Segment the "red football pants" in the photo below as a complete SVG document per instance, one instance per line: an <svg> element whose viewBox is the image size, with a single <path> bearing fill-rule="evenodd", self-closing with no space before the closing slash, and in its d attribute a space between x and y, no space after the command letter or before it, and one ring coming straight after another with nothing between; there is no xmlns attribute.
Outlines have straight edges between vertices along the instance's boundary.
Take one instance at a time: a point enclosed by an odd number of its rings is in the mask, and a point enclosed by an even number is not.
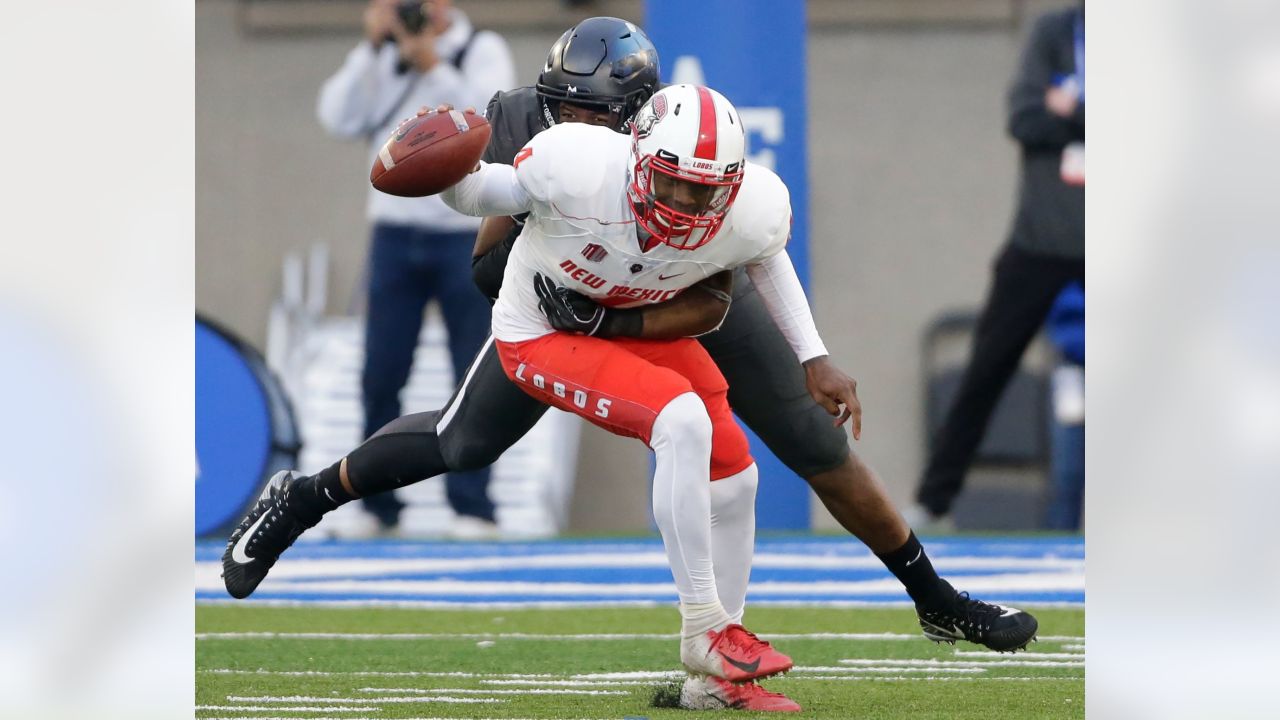
<svg viewBox="0 0 1280 720"><path fill-rule="evenodd" d="M495 340L506 375L527 393L548 405L573 413L617 435L639 438L649 445L655 418L671 400L685 393L696 393L704 404L712 424L711 480L721 479L741 472L753 463L745 435L734 420L726 398L727 382L701 345L693 339L649 340L626 338L605 339L557 332L536 339L514 343Z"/></svg>

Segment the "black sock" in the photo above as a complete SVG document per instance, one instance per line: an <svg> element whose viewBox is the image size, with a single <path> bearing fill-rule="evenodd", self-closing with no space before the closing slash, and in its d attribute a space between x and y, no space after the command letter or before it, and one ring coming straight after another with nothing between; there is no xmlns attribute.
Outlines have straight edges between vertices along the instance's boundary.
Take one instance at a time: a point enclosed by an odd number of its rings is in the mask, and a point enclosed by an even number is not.
<svg viewBox="0 0 1280 720"><path fill-rule="evenodd" d="M307 516L318 517L354 499L343 487L340 478L341 460L316 474L298 481L290 497L290 503L292 507Z"/></svg>
<svg viewBox="0 0 1280 720"><path fill-rule="evenodd" d="M955 592L953 588L938 576L922 546L912 531L905 544L900 548L891 552L877 555L885 565L902 583L916 605L928 609L938 609L948 606L954 598Z"/></svg>

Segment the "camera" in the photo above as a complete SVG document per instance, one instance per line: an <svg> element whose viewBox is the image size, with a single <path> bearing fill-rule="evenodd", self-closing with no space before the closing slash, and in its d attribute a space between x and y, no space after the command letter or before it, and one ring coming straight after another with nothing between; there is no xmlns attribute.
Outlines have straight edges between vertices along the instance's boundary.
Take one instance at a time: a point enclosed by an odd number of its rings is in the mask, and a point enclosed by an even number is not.
<svg viewBox="0 0 1280 720"><path fill-rule="evenodd" d="M426 3L421 0L402 0L396 7L397 16L410 34L417 35L429 27L431 20L426 8Z"/></svg>
<svg viewBox="0 0 1280 720"><path fill-rule="evenodd" d="M395 12L399 20L409 34L415 36L420 34L431 26L431 18L428 6L429 0L401 0L396 6ZM408 72L411 66L410 62L402 57L397 63L395 69L398 76ZM395 43L395 36L389 33L383 42Z"/></svg>

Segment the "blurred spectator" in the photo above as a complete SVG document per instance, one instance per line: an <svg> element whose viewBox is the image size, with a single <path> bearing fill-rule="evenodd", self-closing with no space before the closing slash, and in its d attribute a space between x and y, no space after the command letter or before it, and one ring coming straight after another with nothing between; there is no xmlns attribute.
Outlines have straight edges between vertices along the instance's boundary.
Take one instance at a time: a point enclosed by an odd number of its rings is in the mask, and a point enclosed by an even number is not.
<svg viewBox="0 0 1280 720"><path fill-rule="evenodd" d="M1052 398L1050 494L1046 517L1046 528L1073 531L1079 530L1085 489L1085 299L1083 287L1073 282L1058 297L1050 311L1046 327L1050 339L1059 352L1062 360L1052 375Z"/></svg>
<svg viewBox="0 0 1280 720"><path fill-rule="evenodd" d="M1084 159L1085 115L1084 2L1080 6L1048 13L1037 20L1022 54L1019 71L1008 94L1008 131L1021 146L1020 194L1009 240L995 263L993 281L976 330L970 359L953 404L935 439L929 461L917 493L918 504L909 518L916 527L944 526L999 398L1058 294L1071 282L1084 283Z"/></svg>
<svg viewBox="0 0 1280 720"><path fill-rule="evenodd" d="M400 393L408 380L427 302L437 300L446 324L455 378L459 380L487 337L490 321L490 305L470 280L470 255L479 220L458 214L437 198L399 198L370 189L366 214L372 224L364 369L362 375L365 438L401 414ZM364 139L371 146L366 171L382 143L402 120L413 116L419 107L450 103L459 108L481 107L494 92L514 87L516 74L508 44L498 33L474 29L467 17L448 0L371 0L364 12L364 38L347 56L341 68L321 87L317 112L322 125L335 137ZM488 497L489 469L446 476L446 495L457 516L453 533L461 537L495 533L494 505ZM390 492L363 500L365 506L377 519L384 532L397 527L404 504Z"/></svg>

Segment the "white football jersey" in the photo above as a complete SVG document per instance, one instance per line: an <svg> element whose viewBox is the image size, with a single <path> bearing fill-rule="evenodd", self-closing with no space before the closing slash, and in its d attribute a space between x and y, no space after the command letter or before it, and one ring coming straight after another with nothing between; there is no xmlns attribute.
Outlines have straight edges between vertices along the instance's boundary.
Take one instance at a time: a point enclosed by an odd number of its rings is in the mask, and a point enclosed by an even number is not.
<svg viewBox="0 0 1280 720"><path fill-rule="evenodd" d="M517 181L531 197L534 205L508 261L500 294L493 312L493 335L501 341L516 342L538 338L554 331L541 311L534 287L535 272L610 307L631 307L667 301L698 282L724 270L759 262L783 251L790 234L791 214L788 191L779 177L768 168L748 163L741 189L718 234L705 245L692 250L680 250L661 243L644 252L637 235L635 219L627 201L627 187L633 171L629 137L609 129L580 123L557 124L535 136L515 157Z"/></svg>

